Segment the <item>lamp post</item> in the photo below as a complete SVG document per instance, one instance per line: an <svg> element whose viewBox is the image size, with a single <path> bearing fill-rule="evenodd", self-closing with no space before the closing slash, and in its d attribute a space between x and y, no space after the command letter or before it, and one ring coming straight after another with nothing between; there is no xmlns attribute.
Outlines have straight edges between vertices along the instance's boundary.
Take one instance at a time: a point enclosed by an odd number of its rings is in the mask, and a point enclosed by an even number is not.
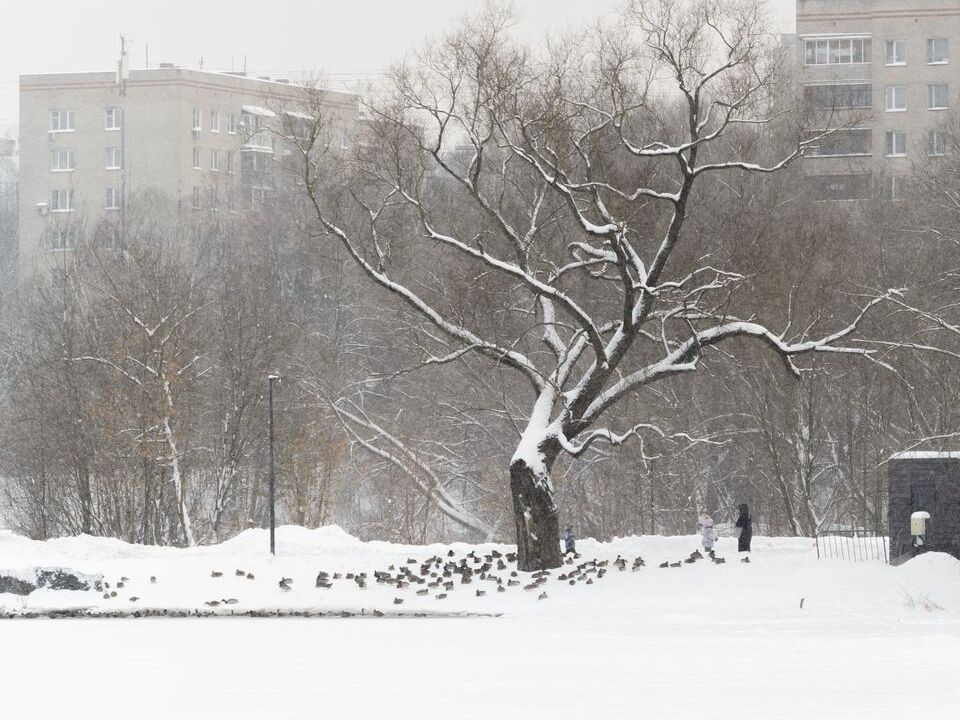
<svg viewBox="0 0 960 720"><path fill-rule="evenodd" d="M280 376L276 374L270 374L268 377L268 418L269 440L269 494L270 516L270 551L271 555L275 555L275 471L274 448L274 429L273 406L273 383L280 380Z"/></svg>

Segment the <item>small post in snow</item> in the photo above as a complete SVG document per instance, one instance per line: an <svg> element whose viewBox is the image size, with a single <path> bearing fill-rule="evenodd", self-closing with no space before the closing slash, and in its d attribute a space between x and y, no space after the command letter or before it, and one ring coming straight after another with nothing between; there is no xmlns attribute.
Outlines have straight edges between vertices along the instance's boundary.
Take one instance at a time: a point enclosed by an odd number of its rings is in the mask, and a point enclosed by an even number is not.
<svg viewBox="0 0 960 720"><path fill-rule="evenodd" d="M280 381L280 376L276 374L270 374L268 377L268 422L269 444L269 494L270 516L270 551L271 555L275 555L275 473L274 450L274 430L273 407L273 381Z"/></svg>

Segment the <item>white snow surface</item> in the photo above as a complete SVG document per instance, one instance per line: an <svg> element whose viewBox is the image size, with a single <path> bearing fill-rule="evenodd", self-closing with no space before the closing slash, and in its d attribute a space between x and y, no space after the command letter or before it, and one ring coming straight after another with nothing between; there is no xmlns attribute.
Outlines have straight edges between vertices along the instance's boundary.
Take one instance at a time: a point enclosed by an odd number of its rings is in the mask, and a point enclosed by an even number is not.
<svg viewBox="0 0 960 720"><path fill-rule="evenodd" d="M0 610L201 608L208 599L237 598L232 610L269 609L491 613L497 617L0 620L0 709L11 718L385 718L704 718L831 718L880 720L913 716L947 717L960 706L960 560L927 552L901 566L817 559L811 539L754 537L750 564L739 563L734 539L720 538L717 549L727 564L696 563L660 570L659 562L681 560L699 546L699 537L627 537L607 543L578 539L581 560L626 558L624 573L610 565L604 578L572 587L553 578L545 585L547 600L519 586L500 594L486 580L457 585L445 600L375 583L372 572L454 550L458 561L466 552L513 551L513 546L464 544L416 546L361 541L336 528L281 527L277 535L278 556L267 555L268 533L252 529L220 545L182 549L147 547L85 536L37 542L0 530L0 567L23 571L36 566L60 566L103 575L113 586L122 575L129 578L116 598L104 600L100 593L38 590L24 599L0 593ZM343 578L327 590L314 587L317 571L369 573L366 590ZM277 588L281 576L294 579L289 593ZM635 556L642 555L647 566L631 572ZM236 568L256 574L253 581L235 574Z"/></svg>

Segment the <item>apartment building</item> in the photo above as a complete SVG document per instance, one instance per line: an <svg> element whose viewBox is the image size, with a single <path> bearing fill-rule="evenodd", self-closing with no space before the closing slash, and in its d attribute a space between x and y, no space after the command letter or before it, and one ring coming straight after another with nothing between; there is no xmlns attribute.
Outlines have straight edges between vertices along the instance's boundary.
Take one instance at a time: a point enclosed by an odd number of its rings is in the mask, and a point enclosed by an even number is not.
<svg viewBox="0 0 960 720"><path fill-rule="evenodd" d="M309 94L305 88L282 81L162 65L156 68L123 72L86 72L21 75L20 82L20 117L19 270L21 278L63 263L83 233L101 222L119 218L132 198L146 190L164 201L180 220L199 216L203 213L227 213L258 209L274 190L274 166L287 149L276 130L292 118L307 122L304 104ZM340 148L350 147L358 118L358 98L348 93L324 92L321 111Z"/></svg>
<svg viewBox="0 0 960 720"><path fill-rule="evenodd" d="M960 0L797 0L796 28L799 75L807 97L821 110L824 126L844 128L808 149L803 168L814 191L823 199L850 200L873 198L901 199L906 192L911 164L917 160L944 155L948 152L947 134L960 94Z"/></svg>

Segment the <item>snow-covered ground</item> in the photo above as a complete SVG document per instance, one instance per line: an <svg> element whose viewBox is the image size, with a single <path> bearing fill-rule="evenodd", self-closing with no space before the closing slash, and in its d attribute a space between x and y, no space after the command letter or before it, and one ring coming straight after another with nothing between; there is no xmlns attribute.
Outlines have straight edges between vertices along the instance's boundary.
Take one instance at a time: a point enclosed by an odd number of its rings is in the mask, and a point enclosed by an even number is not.
<svg viewBox="0 0 960 720"><path fill-rule="evenodd" d="M580 541L581 560L627 558L625 572L608 565L605 577L572 586L553 577L535 591L516 586L498 594L492 580L456 581L447 598L416 594L419 584L402 589L373 582L373 572L436 556L509 552L511 546L408 546L360 542L336 528L310 529L280 528L277 558L265 555L266 533L252 530L219 546L184 550L132 546L112 540L79 537L36 543L0 530L0 570L56 565L103 575L113 590L121 577L128 577L116 598L103 599L102 593L39 590L24 598L0 593L0 612L82 607L94 610L194 609L238 613L254 610L414 613L485 613L499 617L383 618L297 618L0 620L0 714L11 717L238 718L602 718L625 717L851 718L948 717L960 707L960 560L929 553L900 567L817 559L811 540L755 538L751 564L739 563L728 538L719 543L727 564L695 563L660 570L659 562L681 560L697 547L696 537L638 537L607 543ZM367 588L341 577L327 589L314 586L319 569L329 573L368 572ZM647 565L633 573L630 565L639 554ZM289 592L277 587L282 577L293 578ZM493 573L508 582L510 569Z"/></svg>

